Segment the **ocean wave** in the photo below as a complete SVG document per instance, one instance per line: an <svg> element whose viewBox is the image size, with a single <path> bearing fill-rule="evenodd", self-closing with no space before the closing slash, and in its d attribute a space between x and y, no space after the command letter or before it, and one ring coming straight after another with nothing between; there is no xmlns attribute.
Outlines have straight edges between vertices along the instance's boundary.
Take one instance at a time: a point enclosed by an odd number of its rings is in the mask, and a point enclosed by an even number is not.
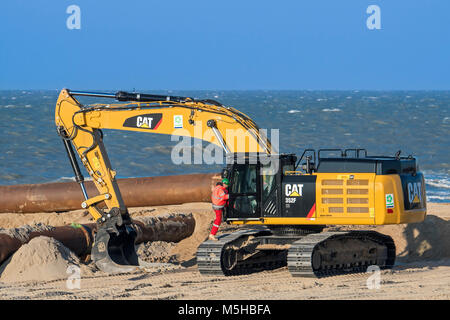
<svg viewBox="0 0 450 320"><path fill-rule="evenodd" d="M432 186L437 188L441 188L450 189L450 180L445 178L441 178L443 179L426 179L426 181L425 181L427 185Z"/></svg>
<svg viewBox="0 0 450 320"><path fill-rule="evenodd" d="M450 194L449 196L445 196L431 195L427 195L427 200L434 200L449 201L450 199Z"/></svg>
<svg viewBox="0 0 450 320"><path fill-rule="evenodd" d="M21 105L13 105L9 104L11 105L3 105L5 106L0 105L0 108L6 108L4 109L15 108L31 108L32 106L31 104Z"/></svg>
<svg viewBox="0 0 450 320"><path fill-rule="evenodd" d="M341 109L337 108L326 108L321 110L324 112L338 112L342 111Z"/></svg>
<svg viewBox="0 0 450 320"><path fill-rule="evenodd" d="M302 112L300 110L292 109L293 110L289 110L288 113L295 113Z"/></svg>
<svg viewBox="0 0 450 320"><path fill-rule="evenodd" d="M55 180L51 181L51 183L58 182L72 182L76 181L75 177L68 177L62 176L64 177L61 177ZM94 180L90 177L85 177L84 180L87 181L91 181Z"/></svg>

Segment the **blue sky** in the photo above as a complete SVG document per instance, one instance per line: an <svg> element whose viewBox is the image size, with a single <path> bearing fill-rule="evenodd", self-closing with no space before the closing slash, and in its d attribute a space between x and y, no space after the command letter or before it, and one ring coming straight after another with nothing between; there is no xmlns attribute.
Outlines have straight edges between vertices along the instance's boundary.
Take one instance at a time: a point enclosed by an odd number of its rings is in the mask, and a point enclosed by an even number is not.
<svg viewBox="0 0 450 320"><path fill-rule="evenodd" d="M188 1L162 0L137 1L47 0L17 0L0 2L0 89L59 89L65 87L81 90L116 89L289 89L332 89L417 90L450 89L450 0L403 0L380 1L350 0L234 1L192 0ZM70 30L66 27L67 7L74 4L81 8L81 30ZM369 30L366 25L368 5L378 5L381 10L381 30Z"/></svg>

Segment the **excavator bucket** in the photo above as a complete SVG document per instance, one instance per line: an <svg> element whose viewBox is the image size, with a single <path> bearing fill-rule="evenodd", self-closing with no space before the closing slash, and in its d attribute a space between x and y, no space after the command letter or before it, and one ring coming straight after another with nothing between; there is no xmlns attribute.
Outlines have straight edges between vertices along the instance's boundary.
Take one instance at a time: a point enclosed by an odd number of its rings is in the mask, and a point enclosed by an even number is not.
<svg viewBox="0 0 450 320"><path fill-rule="evenodd" d="M136 232L130 225L123 225L112 230L101 226L98 230L95 237L95 241L91 253L92 259L99 269L106 273L122 273L131 272L137 270L139 267L138 257L135 250L135 244Z"/></svg>

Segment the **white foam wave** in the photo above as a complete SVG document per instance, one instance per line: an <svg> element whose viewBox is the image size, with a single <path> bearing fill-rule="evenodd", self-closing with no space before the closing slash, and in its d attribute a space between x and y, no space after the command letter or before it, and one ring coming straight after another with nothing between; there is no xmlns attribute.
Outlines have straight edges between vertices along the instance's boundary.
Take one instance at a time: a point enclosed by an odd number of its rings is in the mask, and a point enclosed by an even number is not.
<svg viewBox="0 0 450 320"><path fill-rule="evenodd" d="M292 109L293 110L289 110L288 113L295 113L302 112L300 110Z"/></svg>
<svg viewBox="0 0 450 320"><path fill-rule="evenodd" d="M337 108L326 108L321 110L324 112L338 112L342 111L341 109Z"/></svg>
<svg viewBox="0 0 450 320"><path fill-rule="evenodd" d="M446 201L450 200L450 194L449 196L445 196L431 195L427 195L427 200L441 200L443 201L448 200Z"/></svg>
<svg viewBox="0 0 450 320"><path fill-rule="evenodd" d="M431 186L439 188L450 189L450 180L446 179L426 179L426 184Z"/></svg>
<svg viewBox="0 0 450 320"><path fill-rule="evenodd" d="M50 182L63 182L76 181L75 178L76 177L68 177L62 176L64 177L61 177L55 180L54 180ZM85 177L84 181L91 181L94 180L90 177Z"/></svg>
<svg viewBox="0 0 450 320"><path fill-rule="evenodd" d="M56 180L53 181L55 182L70 181L76 181L75 178L76 177L63 177L65 176L61 177Z"/></svg>

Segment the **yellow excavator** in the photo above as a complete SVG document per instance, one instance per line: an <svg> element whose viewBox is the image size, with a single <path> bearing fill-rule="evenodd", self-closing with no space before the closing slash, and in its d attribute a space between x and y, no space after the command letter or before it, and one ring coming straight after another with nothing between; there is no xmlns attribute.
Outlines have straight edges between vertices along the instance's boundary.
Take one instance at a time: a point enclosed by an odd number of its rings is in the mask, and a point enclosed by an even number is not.
<svg viewBox="0 0 450 320"><path fill-rule="evenodd" d="M230 180L229 201L224 214L224 222L243 226L238 231L220 236L218 241L205 241L197 249L197 263L200 274L232 275L243 274L286 266L293 276L318 277L353 272L363 272L372 264L384 269L392 267L395 261L395 245L391 237L372 231L323 232L325 225L376 225L414 223L424 221L426 214L426 202L424 178L418 167L417 159L411 156L401 157L399 152L394 156L368 156L366 149L306 149L300 157L293 154L278 154L265 134L250 117L231 107L225 106L215 100L184 97L123 92L111 93L86 92L62 89L56 103L55 120L58 132L63 141L77 181L80 185L85 199L81 206L89 211L98 226L91 254L93 260L99 269L109 273L133 270L139 263L134 244L136 233L118 187L103 141L102 129L114 129L192 137L204 140L218 146L225 152L226 164L221 176ZM88 196L75 152L98 188L99 195ZM100 103L84 105L77 100L78 96L117 100L115 104Z"/></svg>

